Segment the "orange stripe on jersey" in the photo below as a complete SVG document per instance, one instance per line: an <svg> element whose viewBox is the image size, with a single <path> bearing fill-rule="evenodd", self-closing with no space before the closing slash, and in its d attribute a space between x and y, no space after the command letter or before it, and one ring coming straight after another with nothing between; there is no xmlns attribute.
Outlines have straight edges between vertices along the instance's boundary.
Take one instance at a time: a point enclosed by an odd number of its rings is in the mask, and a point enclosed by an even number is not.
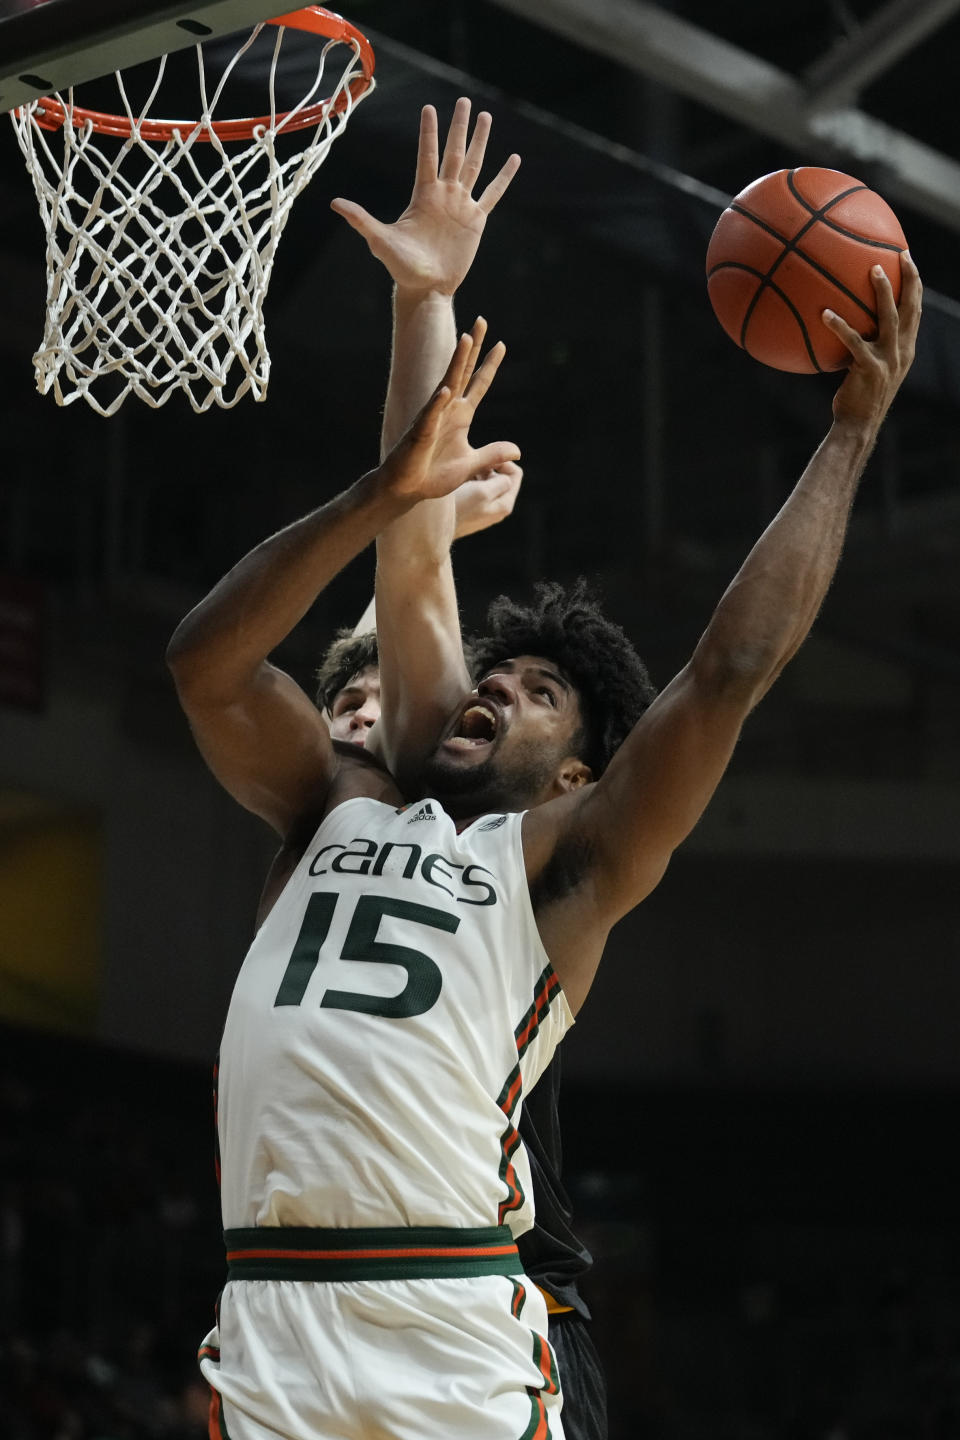
<svg viewBox="0 0 960 1440"><path fill-rule="evenodd" d="M310 1280L395 1279L520 1273L522 1269L514 1240L507 1227L413 1227L326 1229L315 1227L257 1227L224 1231L229 1280L270 1279Z"/></svg>
<svg viewBox="0 0 960 1440"><path fill-rule="evenodd" d="M222 1413L222 1400L220 1394L215 1390L211 1388L211 1396L208 1417L209 1440L230 1440L230 1439Z"/></svg>
<svg viewBox="0 0 960 1440"><path fill-rule="evenodd" d="M524 1196L514 1166L509 1164L503 1178L509 1190L507 1197L498 1205L498 1218L500 1223L504 1223L505 1216L512 1211L520 1208L523 1202Z"/></svg>
<svg viewBox="0 0 960 1440"><path fill-rule="evenodd" d="M559 1394L559 1387L551 1350L543 1338L535 1333L534 1338L534 1360L544 1378L544 1385L540 1388L547 1394Z"/></svg>
<svg viewBox="0 0 960 1440"><path fill-rule="evenodd" d="M254 1259L350 1260L365 1259L426 1258L461 1257L472 1258L513 1254L516 1248L512 1243L498 1246L467 1246L434 1248L422 1247L400 1248L315 1250L293 1249L248 1249L227 1251L227 1262Z"/></svg>
<svg viewBox="0 0 960 1440"><path fill-rule="evenodd" d="M506 1095L499 1106L508 1117L511 1115L522 1088L522 1078L518 1069L517 1074L511 1086Z"/></svg>
<svg viewBox="0 0 960 1440"><path fill-rule="evenodd" d="M519 1440L550 1440L551 1434L544 1403L538 1392L532 1392L531 1397L531 1405L532 1409L531 1420Z"/></svg>
<svg viewBox="0 0 960 1440"><path fill-rule="evenodd" d="M524 1054L537 1032L543 1019L560 987L559 979L548 964L534 987L533 1002L515 1031L518 1063L507 1077L497 1103L509 1121L522 1097L523 1081L521 1066ZM508 1191L498 1208L498 1221L502 1225L507 1214L522 1208L526 1199L511 1157L520 1144L518 1132L510 1124L501 1136L501 1159L498 1177Z"/></svg>
<svg viewBox="0 0 960 1440"><path fill-rule="evenodd" d="M522 1028L516 1035L517 1048L521 1055L538 1027L543 1014L549 1007L553 997L559 986L559 981L555 973L551 971L546 978L542 989L535 996L532 1011Z"/></svg>
<svg viewBox="0 0 960 1440"><path fill-rule="evenodd" d="M510 1157L520 1146L520 1136L515 1127L510 1126L501 1139L502 1157L500 1171L500 1178L506 1186L508 1193L500 1203L498 1209L498 1222L503 1225L506 1214L522 1207L525 1197L515 1168Z"/></svg>

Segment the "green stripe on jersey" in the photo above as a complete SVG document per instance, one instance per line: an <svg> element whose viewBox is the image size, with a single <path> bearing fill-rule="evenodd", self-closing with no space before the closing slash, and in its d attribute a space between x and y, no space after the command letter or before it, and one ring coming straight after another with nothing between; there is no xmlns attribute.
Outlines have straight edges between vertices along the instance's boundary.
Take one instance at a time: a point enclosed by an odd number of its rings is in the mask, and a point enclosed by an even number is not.
<svg viewBox="0 0 960 1440"><path fill-rule="evenodd" d="M540 1392L528 1387L531 1401L531 1416L528 1425L518 1440L551 1440L552 1433L550 1429L545 1407Z"/></svg>
<svg viewBox="0 0 960 1440"><path fill-rule="evenodd" d="M470 1277L488 1274L515 1275L523 1271L509 1228L501 1226L464 1229L431 1227L340 1229L272 1227L225 1231L230 1280L255 1279L353 1280Z"/></svg>

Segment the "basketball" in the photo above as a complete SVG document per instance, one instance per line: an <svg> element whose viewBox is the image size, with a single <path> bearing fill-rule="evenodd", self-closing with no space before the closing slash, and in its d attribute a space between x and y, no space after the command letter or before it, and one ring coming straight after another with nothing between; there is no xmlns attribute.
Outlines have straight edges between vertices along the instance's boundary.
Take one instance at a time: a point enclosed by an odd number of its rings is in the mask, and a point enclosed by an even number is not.
<svg viewBox="0 0 960 1440"><path fill-rule="evenodd" d="M781 170L759 178L739 193L721 215L708 246L706 266L709 300L726 333L752 357L771 367L802 374L844 369L850 362L850 352L822 321L822 310L831 309L867 339L874 337L877 328L876 297L870 277L871 266L880 263L891 281L895 300L899 302L901 279L899 254L908 247L900 223L889 205L876 193L851 176L826 168L803 167Z"/></svg>

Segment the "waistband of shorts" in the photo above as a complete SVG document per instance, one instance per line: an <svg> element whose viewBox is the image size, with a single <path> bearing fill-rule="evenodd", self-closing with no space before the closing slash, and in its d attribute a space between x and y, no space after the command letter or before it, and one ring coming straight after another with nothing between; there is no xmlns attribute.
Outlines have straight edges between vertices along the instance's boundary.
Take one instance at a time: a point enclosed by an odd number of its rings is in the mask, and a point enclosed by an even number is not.
<svg viewBox="0 0 960 1440"><path fill-rule="evenodd" d="M284 1280L343 1281L434 1278L465 1278L493 1274L512 1276L523 1273L517 1247L507 1226L469 1229L453 1229L428 1227L331 1229L284 1227L262 1227L224 1231L229 1280Z"/></svg>

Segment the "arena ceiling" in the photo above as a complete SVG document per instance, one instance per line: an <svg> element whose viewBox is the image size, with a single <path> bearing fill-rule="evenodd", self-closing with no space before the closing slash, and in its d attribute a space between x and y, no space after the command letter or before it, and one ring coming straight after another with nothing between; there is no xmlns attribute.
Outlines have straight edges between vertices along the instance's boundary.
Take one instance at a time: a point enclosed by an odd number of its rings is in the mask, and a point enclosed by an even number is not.
<svg viewBox="0 0 960 1440"><path fill-rule="evenodd" d="M829 4L763 7L748 3L721 7L690 2L659 6L636 0L496 0L502 8L617 64L759 135L860 173L864 167L887 196L954 230L960 229L960 166L949 148L950 126L945 129L943 104L956 56L958 0L894 0L859 7L837 0Z"/></svg>

